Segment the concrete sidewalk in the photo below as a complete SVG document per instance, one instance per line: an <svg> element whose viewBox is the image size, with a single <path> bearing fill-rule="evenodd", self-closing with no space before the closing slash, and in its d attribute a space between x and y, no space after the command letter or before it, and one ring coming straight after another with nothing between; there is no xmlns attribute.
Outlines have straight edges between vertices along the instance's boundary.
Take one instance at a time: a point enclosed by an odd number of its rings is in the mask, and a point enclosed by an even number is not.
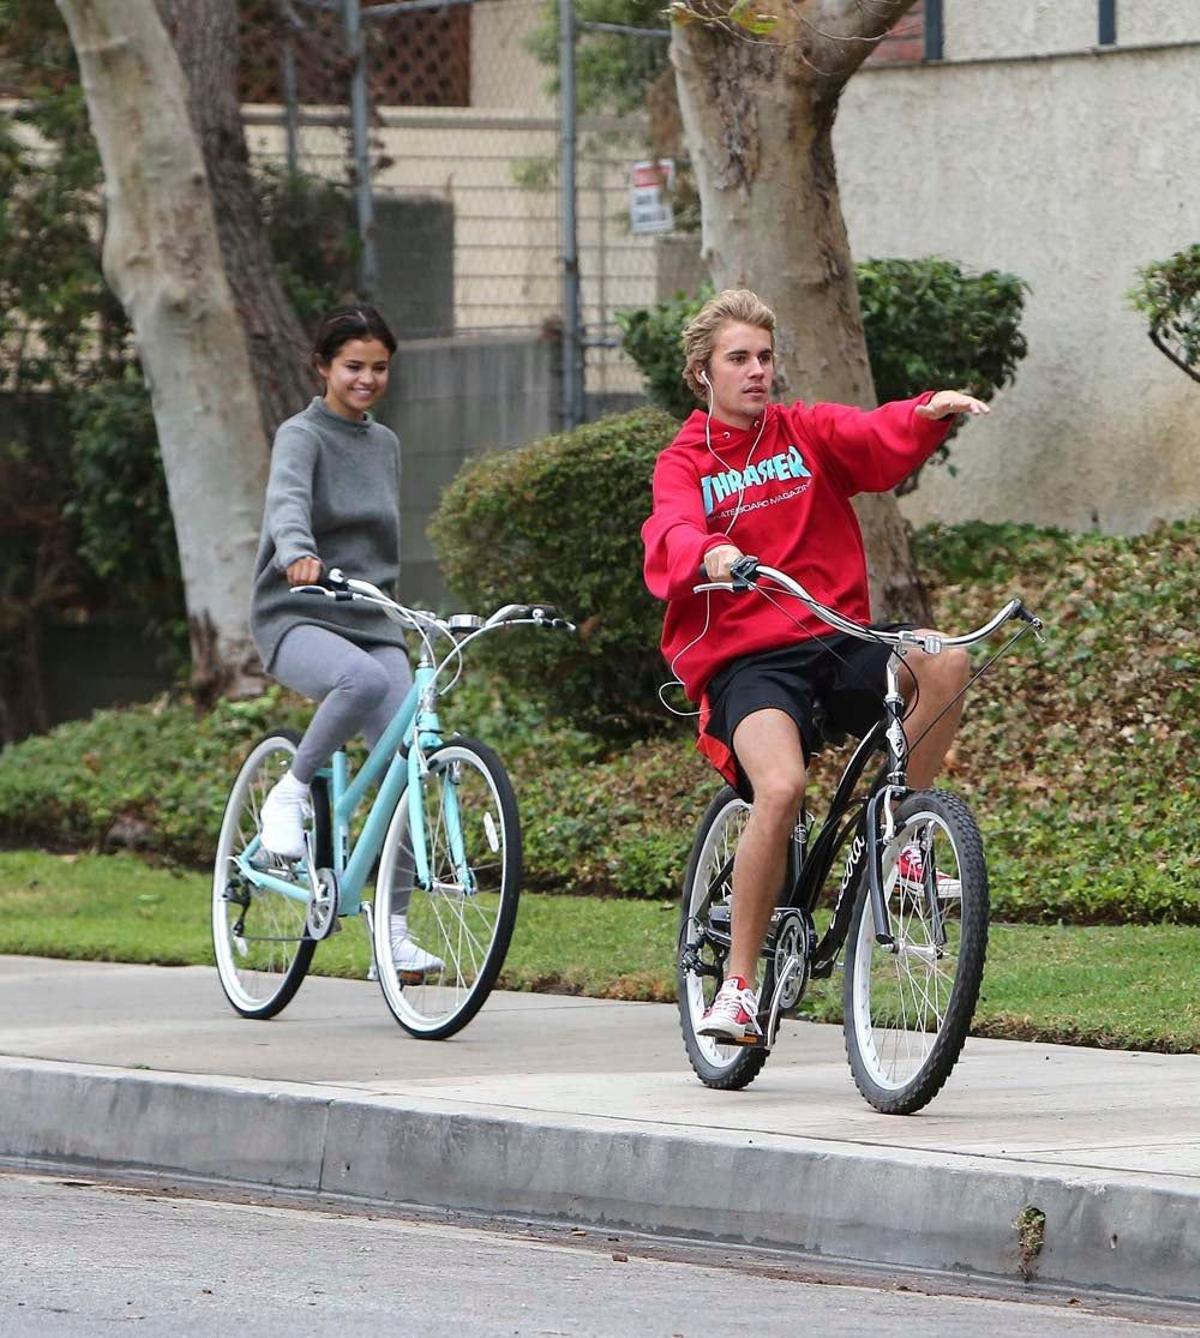
<svg viewBox="0 0 1200 1338"><path fill-rule="evenodd" d="M146 1170L399 1203L564 1218L589 1223L785 1246L836 1257L909 1267L959 1270L1200 1301L1200 1058L972 1040L942 1096L918 1117L883 1117L866 1106L852 1084L839 1029L790 1022L762 1075L744 1093L709 1092L688 1070L673 1007L538 995L497 994L464 1033L444 1044L412 1041L394 1024L373 984L311 978L281 1018L267 1024L242 1021L228 1010L213 971L0 958L0 1156L16 1161ZM1044 1235L1015 1225L1026 1207L1045 1213Z"/></svg>

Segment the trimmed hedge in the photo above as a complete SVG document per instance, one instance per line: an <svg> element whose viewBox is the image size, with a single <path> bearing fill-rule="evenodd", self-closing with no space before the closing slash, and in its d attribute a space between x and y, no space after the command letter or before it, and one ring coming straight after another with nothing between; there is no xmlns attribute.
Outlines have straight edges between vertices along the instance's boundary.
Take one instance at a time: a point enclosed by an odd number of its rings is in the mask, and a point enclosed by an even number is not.
<svg viewBox="0 0 1200 1338"><path fill-rule="evenodd" d="M651 480L655 458L677 433L678 423L657 410L645 409L595 422L513 451L485 454L469 462L446 490L429 530L447 583L458 599L482 613L509 602L550 602L579 625L578 635L536 635L522 628L480 642L480 659L524 692L579 725L617 736L661 728L665 716L657 696L657 687L669 677L657 648L664 608L643 587L640 528L651 510Z"/></svg>

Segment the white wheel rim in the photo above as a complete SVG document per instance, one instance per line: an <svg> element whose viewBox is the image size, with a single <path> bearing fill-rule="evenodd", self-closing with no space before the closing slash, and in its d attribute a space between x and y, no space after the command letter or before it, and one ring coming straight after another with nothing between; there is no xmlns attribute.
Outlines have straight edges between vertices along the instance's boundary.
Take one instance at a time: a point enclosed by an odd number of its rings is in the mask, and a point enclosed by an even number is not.
<svg viewBox="0 0 1200 1338"><path fill-rule="evenodd" d="M709 882L719 868L727 861L731 862L751 807L742 799L732 799L719 813L706 834L689 892L688 924L693 933L697 915L705 911ZM716 1070L732 1067L744 1052L744 1047L724 1044L714 1038L699 1035L697 1029L711 998L705 997L705 980L711 981L711 995L715 993L721 982L689 972L685 976L686 1001L694 1040L703 1059Z"/></svg>
<svg viewBox="0 0 1200 1338"><path fill-rule="evenodd" d="M482 972L491 955L499 927L501 909L508 894L508 838L498 788L474 751L450 745L437 750L426 787L427 841L434 892L414 887L408 913L410 935L422 948L443 960L446 970L403 982L392 962L390 916L383 895L377 890L373 946L380 984L389 1005L400 1020L415 1031L433 1031L447 1024L472 1002L482 983ZM468 864L478 881L478 891L464 894L454 872L441 803L427 798L441 792L433 786L456 764L459 769L462 825ZM391 887L409 853L409 799L406 791L397 805L386 836L379 869L377 889Z"/></svg>
<svg viewBox="0 0 1200 1338"><path fill-rule="evenodd" d="M922 896L899 879L896 860L905 843L927 833L937 869L962 880L962 871L948 826L942 816L926 810L907 818L900 833L885 854L883 886L898 952L876 943L874 916L869 897L859 922L853 965L853 1025L859 1052L871 1080L883 1090L898 1091L914 1081L928 1062L946 1019L955 983L961 937L961 898L945 902L947 942L939 952Z"/></svg>
<svg viewBox="0 0 1200 1338"><path fill-rule="evenodd" d="M237 917L223 895L233 858L246 848L257 829L262 799L295 755L295 744L279 735L259 743L242 766L228 800L218 840L214 866L212 897L212 925L214 950L223 987L235 1007L251 1012L265 1007L278 993L299 949L306 913L305 904L271 892L255 893L249 913L250 931L235 943L230 932ZM275 753L281 764L268 770L262 764ZM260 970L250 965L251 961L264 964Z"/></svg>

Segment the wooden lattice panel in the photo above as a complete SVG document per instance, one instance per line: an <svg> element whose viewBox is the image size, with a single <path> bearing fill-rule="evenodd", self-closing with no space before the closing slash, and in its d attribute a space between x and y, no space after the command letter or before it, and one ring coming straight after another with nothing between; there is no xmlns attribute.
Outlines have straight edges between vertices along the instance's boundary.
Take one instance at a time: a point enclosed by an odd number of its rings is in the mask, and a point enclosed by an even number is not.
<svg viewBox="0 0 1200 1338"><path fill-rule="evenodd" d="M375 106L428 106L449 107L470 105L470 6L460 5L441 11L415 13L375 21L365 17L370 97ZM278 103L284 101L282 75L284 51L289 38L294 44L298 101L307 104L337 104L349 101L349 70L340 15L294 3L294 11L304 20L304 31L293 31L283 19L276 0L241 0L241 97L244 102ZM371 0L364 0L364 16L371 7Z"/></svg>

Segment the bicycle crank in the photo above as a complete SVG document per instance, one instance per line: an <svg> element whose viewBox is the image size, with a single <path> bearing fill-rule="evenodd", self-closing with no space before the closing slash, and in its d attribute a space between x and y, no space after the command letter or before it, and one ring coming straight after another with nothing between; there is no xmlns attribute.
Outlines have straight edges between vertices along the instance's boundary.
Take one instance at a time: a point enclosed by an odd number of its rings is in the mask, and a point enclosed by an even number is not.
<svg viewBox="0 0 1200 1338"><path fill-rule="evenodd" d="M332 870L324 868L315 871L315 880L310 884L317 889L310 898L306 916L306 933L309 938L318 941L324 940L340 929L340 922L338 917L339 901L336 878Z"/></svg>

